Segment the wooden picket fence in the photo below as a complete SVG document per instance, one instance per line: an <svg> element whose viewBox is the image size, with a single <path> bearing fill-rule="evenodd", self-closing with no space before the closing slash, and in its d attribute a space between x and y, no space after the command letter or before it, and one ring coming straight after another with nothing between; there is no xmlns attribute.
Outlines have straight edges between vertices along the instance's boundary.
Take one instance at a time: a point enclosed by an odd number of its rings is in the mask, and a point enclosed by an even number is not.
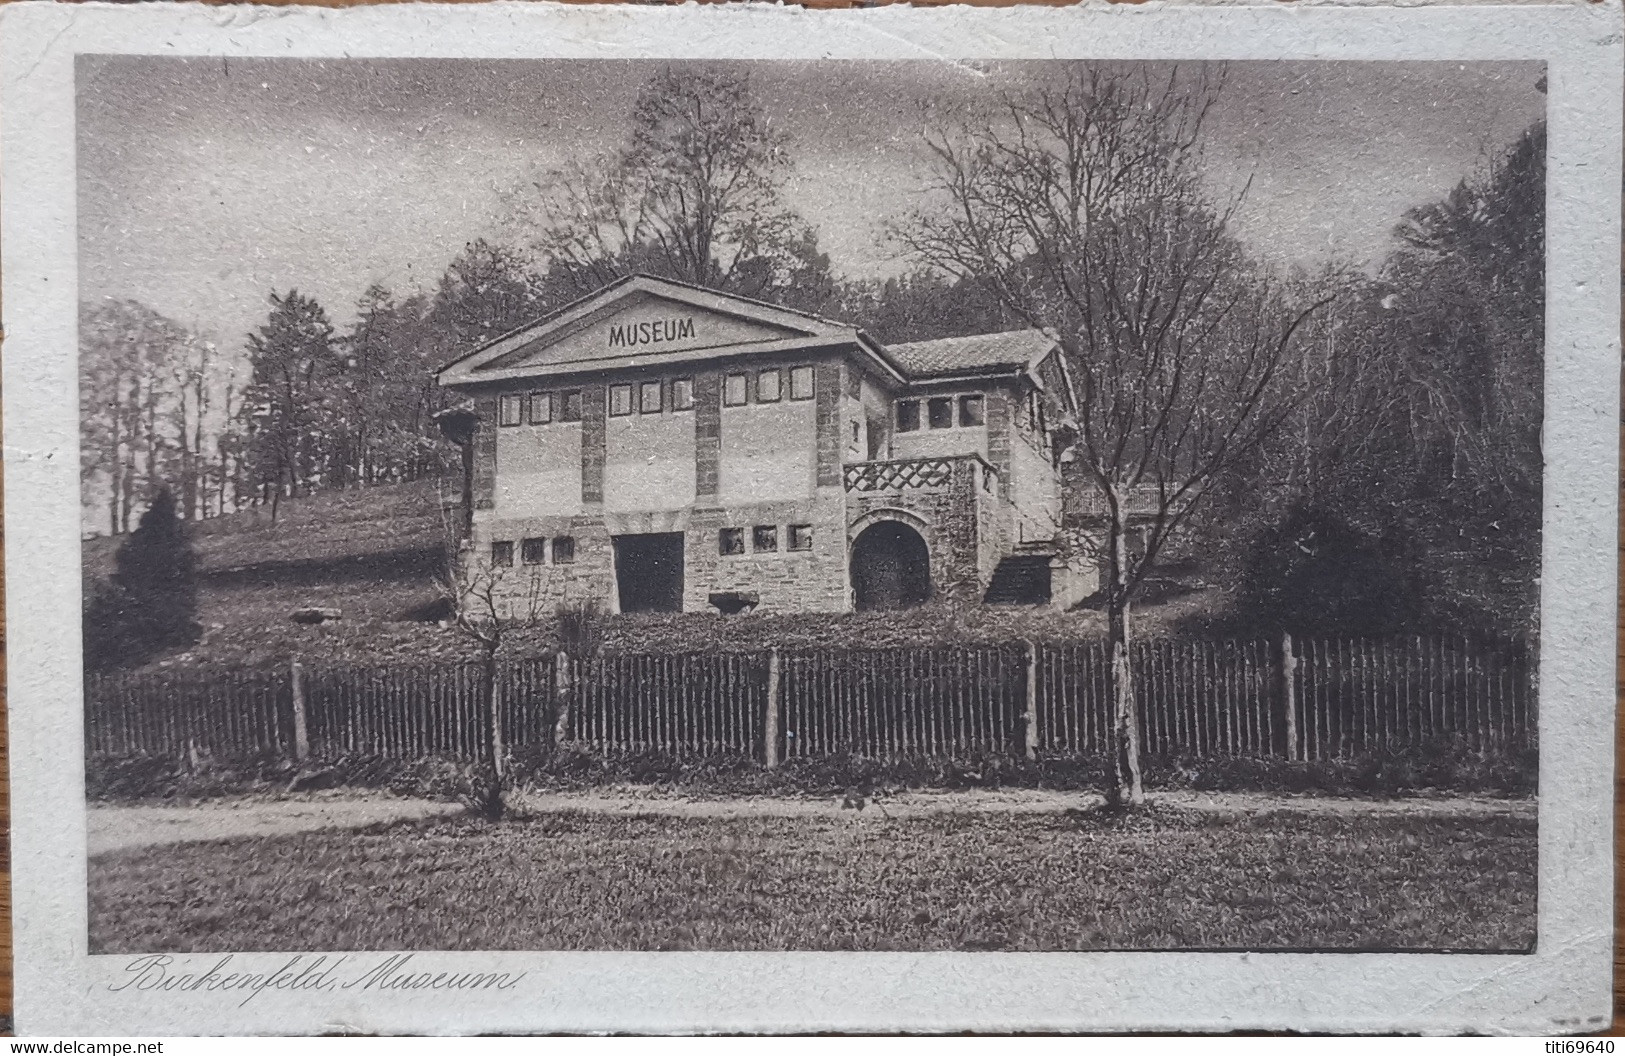
<svg viewBox="0 0 1625 1056"><path fill-rule="evenodd" d="M958 757L973 753L1009 753L1024 747L1023 718L1026 708L1029 645L1013 645L798 652L785 655L782 664L783 736L780 754L788 759L848 754L872 757L927 755Z"/></svg>
<svg viewBox="0 0 1625 1056"><path fill-rule="evenodd" d="M1495 755L1512 755L1534 745L1536 724L1533 670L1524 647L1475 644L1463 638L1437 636L1381 639L1284 639L1276 642L1150 640L1133 643L1131 650L1144 750L1151 754L1202 757L1272 756L1316 760L1452 744ZM1103 752L1108 748L1112 715L1107 648L1103 641L1044 647L1037 656L1037 725L1044 751Z"/></svg>
<svg viewBox="0 0 1625 1056"><path fill-rule="evenodd" d="M600 755L631 752L756 758L768 763L848 754L868 757L1095 754L1109 749L1113 713L1106 643L1013 643L995 645L554 658L502 662L496 673L502 737L507 750L546 749L561 741ZM1144 751L1157 756L1322 759L1449 746L1506 757L1533 747L1537 723L1533 666L1524 648L1439 637L1254 641L1145 640L1131 648ZM329 758L345 755L473 760L482 756L490 733L484 670L478 663L315 667L296 663L284 670L101 676L86 684L86 745L90 754L171 756Z"/></svg>
<svg viewBox="0 0 1625 1056"><path fill-rule="evenodd" d="M567 704L565 738L597 753L648 751L701 756L751 756L760 752L768 694L767 654L607 655L572 665L565 682ZM547 710L550 705L534 698L533 710Z"/></svg>

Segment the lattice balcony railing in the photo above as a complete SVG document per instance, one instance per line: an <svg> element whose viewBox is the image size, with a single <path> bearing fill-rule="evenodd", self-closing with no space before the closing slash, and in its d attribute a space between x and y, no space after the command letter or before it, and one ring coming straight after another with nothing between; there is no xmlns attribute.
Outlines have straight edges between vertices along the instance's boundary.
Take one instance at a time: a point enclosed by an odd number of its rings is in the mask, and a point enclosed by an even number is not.
<svg viewBox="0 0 1625 1056"><path fill-rule="evenodd" d="M950 484L957 473L975 473L980 467L982 486L991 493L996 490L996 471L977 455L865 462L845 466L844 482L847 491L868 492L939 488Z"/></svg>

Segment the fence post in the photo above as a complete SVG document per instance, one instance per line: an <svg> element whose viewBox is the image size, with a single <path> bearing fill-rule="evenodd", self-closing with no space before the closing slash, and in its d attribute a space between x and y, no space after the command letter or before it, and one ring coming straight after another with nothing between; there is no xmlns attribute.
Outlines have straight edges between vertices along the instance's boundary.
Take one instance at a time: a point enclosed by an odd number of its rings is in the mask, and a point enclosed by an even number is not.
<svg viewBox="0 0 1625 1056"><path fill-rule="evenodd" d="M781 698L781 661L779 649L773 647L768 654L767 691L763 728L763 754L764 764L767 769L776 769L779 763L780 716Z"/></svg>
<svg viewBox="0 0 1625 1056"><path fill-rule="evenodd" d="M555 664L554 692L556 718L553 734L553 745L555 749L564 743L568 738L573 682L573 675L569 654L561 648L557 654Z"/></svg>
<svg viewBox="0 0 1625 1056"><path fill-rule="evenodd" d="M1032 640L1024 641L1026 660L1026 673L1024 727L1024 756L1028 761L1036 760L1037 750L1039 743L1038 716L1038 648Z"/></svg>
<svg viewBox="0 0 1625 1056"><path fill-rule="evenodd" d="M1283 705L1287 761L1298 762L1300 756L1297 723L1297 710L1295 676L1297 664L1291 632L1283 632L1280 645L1280 659L1278 673L1281 689L1280 695Z"/></svg>
<svg viewBox="0 0 1625 1056"><path fill-rule="evenodd" d="M309 757L309 748L304 668L298 659L293 659L290 666L290 678L294 733L294 745L295 761L302 763Z"/></svg>
<svg viewBox="0 0 1625 1056"><path fill-rule="evenodd" d="M482 674L488 694L489 743L487 747L494 776L500 784L506 773L506 760L507 748L503 717L505 699L502 664L488 653Z"/></svg>

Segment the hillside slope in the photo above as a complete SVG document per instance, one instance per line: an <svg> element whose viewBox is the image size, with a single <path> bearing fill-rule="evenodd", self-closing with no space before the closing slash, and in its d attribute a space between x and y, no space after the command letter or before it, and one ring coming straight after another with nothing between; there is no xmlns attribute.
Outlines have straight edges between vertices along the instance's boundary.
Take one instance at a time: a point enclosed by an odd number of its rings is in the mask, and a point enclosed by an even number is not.
<svg viewBox="0 0 1625 1056"><path fill-rule="evenodd" d="M286 568L313 567L393 552L440 548L446 536L448 522L442 508L442 493L456 495L437 479L332 492L284 500L273 523L269 507L257 507L191 524L190 531L202 571L212 573L274 565ZM82 562L87 577L110 574L119 537L102 536L83 541Z"/></svg>
<svg viewBox="0 0 1625 1056"><path fill-rule="evenodd" d="M447 509L442 496L456 493L438 480L323 494L285 501L274 523L266 509L250 510L192 525L200 566L200 618L205 638L188 652L160 658L154 666L280 666L294 656L321 663L422 662L475 656L468 637L429 618L441 601L446 539L456 508ZM715 613L647 614L606 619L605 646L625 651L752 650L769 648L882 647L938 642L994 642L1026 638L1051 641L1098 637L1105 631L1099 612L992 606L953 616L931 608L902 612L721 616ZM1180 621L1216 605L1220 592L1196 584L1151 598L1135 617L1140 633L1155 634L1173 629ZM82 543L86 580L110 574L119 538L97 538ZM338 623L316 626L294 624L290 614L304 606L338 607L344 615ZM550 645L551 629L539 626L513 635L515 652L534 652Z"/></svg>
<svg viewBox="0 0 1625 1056"><path fill-rule="evenodd" d="M186 658L279 662L295 652L371 657L387 639L402 639L383 651L409 650L426 628L412 622L441 595L436 581L443 569L448 520L456 511L443 511L440 482L432 480L323 494L284 501L274 523L267 508L251 509L193 524L190 529L199 559L199 618L206 630L205 639ZM82 566L87 582L110 575L120 538L100 537L82 542ZM291 612L306 605L340 608L344 618L338 627L308 627L292 623Z"/></svg>

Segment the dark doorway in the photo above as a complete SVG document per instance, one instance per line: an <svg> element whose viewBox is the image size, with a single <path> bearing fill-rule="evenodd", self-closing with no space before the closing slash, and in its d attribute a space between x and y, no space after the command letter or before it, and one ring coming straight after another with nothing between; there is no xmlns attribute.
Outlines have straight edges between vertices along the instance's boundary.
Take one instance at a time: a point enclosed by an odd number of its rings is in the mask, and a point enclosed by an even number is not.
<svg viewBox="0 0 1625 1056"><path fill-rule="evenodd" d="M851 559L851 577L856 607L860 610L881 610L906 608L922 604L930 597L929 550L920 535L908 525L893 521L881 521L865 529L853 543Z"/></svg>
<svg viewBox="0 0 1625 1056"><path fill-rule="evenodd" d="M613 536L615 563L620 609L623 613L646 612L682 612L683 593L684 535L678 532Z"/></svg>

